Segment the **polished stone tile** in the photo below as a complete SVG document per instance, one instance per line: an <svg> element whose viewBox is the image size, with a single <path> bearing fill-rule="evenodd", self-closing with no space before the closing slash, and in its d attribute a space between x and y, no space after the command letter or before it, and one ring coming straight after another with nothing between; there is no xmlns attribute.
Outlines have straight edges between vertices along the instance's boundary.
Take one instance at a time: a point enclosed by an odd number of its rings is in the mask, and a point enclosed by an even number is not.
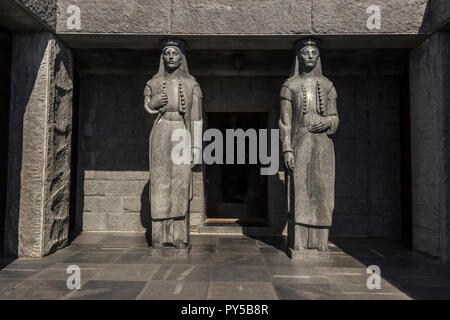
<svg viewBox="0 0 450 320"><path fill-rule="evenodd" d="M202 244L212 245L216 245L218 241L218 237L217 236L207 235L191 235L191 241L193 245Z"/></svg>
<svg viewBox="0 0 450 320"><path fill-rule="evenodd" d="M153 280L148 282L141 294L136 298L140 300L205 300L207 297L209 282L207 281L155 281Z"/></svg>
<svg viewBox="0 0 450 320"><path fill-rule="evenodd" d="M0 278L0 292L4 291L13 286L17 285L20 282L25 280L19 279L12 279Z"/></svg>
<svg viewBox="0 0 450 320"><path fill-rule="evenodd" d="M69 295L65 297L65 299L98 300L126 300L135 299L146 285L146 282L142 281L116 281L94 280L89 280L82 286L80 290L75 290Z"/></svg>
<svg viewBox="0 0 450 320"><path fill-rule="evenodd" d="M221 265L213 267L213 281L246 281L253 282L257 281L268 282L272 281L272 277L268 271L266 267L246 266L228 265Z"/></svg>
<svg viewBox="0 0 450 320"><path fill-rule="evenodd" d="M92 244L97 243L102 240L112 235L108 232L82 232L82 233L74 238L71 242L71 244Z"/></svg>
<svg viewBox="0 0 450 320"><path fill-rule="evenodd" d="M450 287L444 287L428 286L425 284L422 286L402 286L401 289L402 291L413 299L426 300L450 300Z"/></svg>
<svg viewBox="0 0 450 320"><path fill-rule="evenodd" d="M243 282L241 281L237 282L211 281L209 286L207 299L214 300L277 300L278 298L276 293L273 287L271 282Z"/></svg>
<svg viewBox="0 0 450 320"><path fill-rule="evenodd" d="M221 240L230 240L228 239L219 239L219 242L216 249L216 253L221 254L237 254L235 253L250 255L256 255L261 254L254 240L249 241L244 239L241 239L229 241L220 241Z"/></svg>
<svg viewBox="0 0 450 320"><path fill-rule="evenodd" d="M338 300L410 300L412 299L408 296L404 294L381 293L348 293L342 294L342 293L336 296L337 301Z"/></svg>
<svg viewBox="0 0 450 320"><path fill-rule="evenodd" d="M154 273L151 280L166 280L189 281L208 281L212 280L212 269L210 266L190 265L161 265L157 272Z"/></svg>
<svg viewBox="0 0 450 320"><path fill-rule="evenodd" d="M212 257L211 264L215 266L235 265L242 266L265 266L265 261L261 255L245 255L239 252L239 254L223 253L217 253Z"/></svg>
<svg viewBox="0 0 450 320"><path fill-rule="evenodd" d="M14 286L8 288L0 292L0 299L14 299L35 300L47 299L54 300L63 298L66 295L70 294L72 291L67 288L66 281L52 280L26 280L21 282Z"/></svg>
<svg viewBox="0 0 450 320"><path fill-rule="evenodd" d="M66 263L57 263L32 276L30 279L37 280L67 280L69 276L73 274L72 272L67 273L67 268L70 266L75 265L80 268L80 278L82 283L93 278L96 273L105 268L106 264L102 264L80 263L76 264Z"/></svg>
<svg viewBox="0 0 450 320"><path fill-rule="evenodd" d="M268 246L266 247L259 247L259 250L262 255L276 255L287 256L286 250L284 250L277 248Z"/></svg>
<svg viewBox="0 0 450 320"><path fill-rule="evenodd" d="M194 254L208 254L215 253L216 251L216 245L214 244L195 244L197 245L193 245L190 253L191 255Z"/></svg>
<svg viewBox="0 0 450 320"><path fill-rule="evenodd" d="M168 257L163 260L164 265L165 264L169 264L190 265L203 265L207 266L213 264L213 258L216 254L206 253L194 253L190 252L192 253L187 257Z"/></svg>
<svg viewBox="0 0 450 320"><path fill-rule="evenodd" d="M424 286L431 287L446 287L450 288L450 278L437 275L435 276L422 275L418 276L407 276L400 275L396 276L393 276L389 278L400 286L415 287L420 287Z"/></svg>
<svg viewBox="0 0 450 320"><path fill-rule="evenodd" d="M130 253L124 252L126 253L118 254L118 259L114 261L114 263L119 264L156 264L161 263L164 261L164 257L153 257L147 252L143 253L143 252Z"/></svg>
<svg viewBox="0 0 450 320"><path fill-rule="evenodd" d="M325 263L318 262L314 262L305 260L294 260L290 259L287 255L262 255L264 261L267 266L304 266L313 268Z"/></svg>
<svg viewBox="0 0 450 320"><path fill-rule="evenodd" d="M92 275L91 279L96 280L106 280L129 281L148 281L157 271L161 267L156 264L128 264L125 266L122 264L109 264L104 267L98 270Z"/></svg>
<svg viewBox="0 0 450 320"><path fill-rule="evenodd" d="M286 278L293 277L291 278L299 277L299 278L303 277L320 276L325 276L322 274L320 274L316 268L312 268L303 266L268 266L267 269L270 274L275 278L283 278L284 275Z"/></svg>
<svg viewBox="0 0 450 320"><path fill-rule="evenodd" d="M113 253L118 254L126 252L130 247L129 245L123 244L91 244L93 245L86 246L79 251L82 253L90 253L88 252L97 253Z"/></svg>
<svg viewBox="0 0 450 320"><path fill-rule="evenodd" d="M4 269L0 271L0 279L20 279L22 280L27 279L31 277L40 271L41 270L33 269L14 269L10 270L8 269Z"/></svg>
<svg viewBox="0 0 450 320"><path fill-rule="evenodd" d="M284 283L275 282L273 285L278 296L282 300L328 300L337 298L337 293L330 284L309 284L293 282L294 283L290 283L282 282Z"/></svg>
<svg viewBox="0 0 450 320"><path fill-rule="evenodd" d="M266 247L271 247L283 250L288 247L287 246L287 241L286 239L282 237L262 236L257 236L253 237L256 241L256 243L259 248Z"/></svg>
<svg viewBox="0 0 450 320"><path fill-rule="evenodd" d="M62 262L67 263L71 263L75 264L80 263L111 263L117 260L120 256L120 254L116 253L99 253L89 252L85 252L83 253L79 253L72 256L63 260Z"/></svg>
<svg viewBox="0 0 450 320"><path fill-rule="evenodd" d="M140 233L123 233L119 234L114 234L106 237L98 241L99 244L106 244L111 245L124 244L128 245L133 244L141 244L143 245L148 244L144 233L140 234Z"/></svg>
<svg viewBox="0 0 450 320"><path fill-rule="evenodd" d="M83 233L69 246L49 256L36 259L16 259L0 258L0 299L57 299L63 298L90 299L133 299L138 297L144 299L226 299L230 296L235 299L297 299L445 299L450 298L450 268L409 250L405 244L386 239L338 239L330 242L331 259L314 261L306 260L292 260L280 250L285 244L285 239L278 237L259 237L210 235L192 235L193 248L189 257L181 258L150 257L144 233ZM65 271L69 265L78 265L81 269L82 290L73 291L67 290L66 281L69 275ZM381 269L381 290L368 290L366 283L368 276L367 267L371 265L378 265Z"/></svg>

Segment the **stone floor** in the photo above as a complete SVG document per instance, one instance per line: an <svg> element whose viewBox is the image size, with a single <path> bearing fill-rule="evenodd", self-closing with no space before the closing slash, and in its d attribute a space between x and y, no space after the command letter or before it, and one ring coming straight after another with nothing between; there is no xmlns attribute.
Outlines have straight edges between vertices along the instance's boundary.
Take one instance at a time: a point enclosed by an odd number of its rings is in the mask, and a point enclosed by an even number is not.
<svg viewBox="0 0 450 320"><path fill-rule="evenodd" d="M188 258L173 258L151 257L143 233L99 233L87 232L77 236L70 246L50 256L39 259L19 259L11 261L6 258L0 259L0 299L223 299L450 299L450 268L410 251L405 244L386 239L337 239L331 241L332 258L327 261L291 261L283 251L284 242L283 238L221 235L192 235L193 250ZM65 269L71 265L78 265L81 270L81 290L68 290L66 283L68 276ZM381 269L381 289L368 290L366 283L368 276L365 269L370 265L378 265Z"/></svg>

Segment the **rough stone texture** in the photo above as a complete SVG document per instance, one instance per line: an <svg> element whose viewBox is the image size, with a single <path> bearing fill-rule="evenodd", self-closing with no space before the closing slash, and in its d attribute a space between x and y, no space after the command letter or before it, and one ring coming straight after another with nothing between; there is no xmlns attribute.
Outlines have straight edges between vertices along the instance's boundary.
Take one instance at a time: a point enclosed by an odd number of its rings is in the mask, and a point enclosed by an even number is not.
<svg viewBox="0 0 450 320"><path fill-rule="evenodd" d="M256 34L260 35L291 34L407 34L430 33L424 22L429 19L427 9L428 0L385 0L375 3L371 0L357 1L335 0L291 0L273 1L207 0L176 0L172 1L154 0L149 1L143 0L122 1L118 0L107 1L97 0L58 0L56 29L58 33L117 33L140 34L202 34L216 34L229 35ZM369 30L365 24L369 16L366 12L367 7L376 3L382 9L382 23L381 30ZM77 5L81 10L81 30L68 30L66 23L68 15L66 11L69 5ZM440 14L436 19L442 19Z"/></svg>
<svg viewBox="0 0 450 320"><path fill-rule="evenodd" d="M23 7L30 12L38 19L43 23L49 27L53 31L55 31L56 25L56 0L14 0L18 3Z"/></svg>
<svg viewBox="0 0 450 320"><path fill-rule="evenodd" d="M415 34L424 32L423 21L427 6L428 0L385 0L381 1L365 0L358 1L336 0L332 1L326 0L313 0L312 23L313 33L324 34L349 34L353 33L362 34L383 34L387 33L402 34ZM370 5L378 5L381 10L381 29L368 30L367 26L367 21L370 15L365 12Z"/></svg>
<svg viewBox="0 0 450 320"><path fill-rule="evenodd" d="M411 52L410 59L411 139L412 175L413 245L415 250L434 256L440 257L443 262L448 261L450 248L448 236L450 230L449 199L450 188L449 183L450 170L449 163L450 155L449 132L450 112L449 114L450 102L448 88L450 68L450 33L438 32L420 46Z"/></svg>
<svg viewBox="0 0 450 320"><path fill-rule="evenodd" d="M171 2L163 0L132 0L128 1L116 0L105 1L101 0L59 0L57 4L57 24L56 29L57 33L63 32L100 33L134 33L169 34L170 15L171 11L170 8ZM70 30L67 26L67 20L68 18L67 9L69 5L77 5L80 9L81 30Z"/></svg>
<svg viewBox="0 0 450 320"><path fill-rule="evenodd" d="M73 63L71 51L56 40L54 36L48 33L18 34L14 39L11 86L10 141L7 209L6 226L6 253L20 256L39 257L47 254L67 245L69 214L71 137L72 127L72 98L73 90L72 83Z"/></svg>
<svg viewBox="0 0 450 320"><path fill-rule="evenodd" d="M173 3L170 32L174 34L289 34L308 33L311 29L311 5L310 0L287 0L275 1L265 0L261 1L221 0L205 1L207 0L175 0Z"/></svg>

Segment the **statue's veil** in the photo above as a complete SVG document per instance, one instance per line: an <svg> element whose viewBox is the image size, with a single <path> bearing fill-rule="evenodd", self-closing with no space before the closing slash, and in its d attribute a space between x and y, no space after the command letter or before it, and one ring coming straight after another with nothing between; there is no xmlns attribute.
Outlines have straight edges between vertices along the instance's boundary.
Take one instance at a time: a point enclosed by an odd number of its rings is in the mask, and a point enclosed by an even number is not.
<svg viewBox="0 0 450 320"><path fill-rule="evenodd" d="M316 65L312 71L311 71L313 75L318 76L322 76L322 69L320 51L319 46L321 42L317 39L308 38L306 39L301 39L295 43L295 51L294 60L292 64L291 69L290 77L296 77L300 75L304 69L303 63L301 61L300 50L306 46L315 46L319 52L319 57Z"/></svg>
<svg viewBox="0 0 450 320"><path fill-rule="evenodd" d="M189 74L189 70L185 53L185 44L183 40L177 39L165 39L162 43L162 47L160 57L159 67L158 72L154 75L152 79L160 78L164 78L168 75L165 69L163 58L163 53L166 47L174 47L179 51L182 56L182 62L179 68L179 72L181 77L190 78L196 80L193 76Z"/></svg>

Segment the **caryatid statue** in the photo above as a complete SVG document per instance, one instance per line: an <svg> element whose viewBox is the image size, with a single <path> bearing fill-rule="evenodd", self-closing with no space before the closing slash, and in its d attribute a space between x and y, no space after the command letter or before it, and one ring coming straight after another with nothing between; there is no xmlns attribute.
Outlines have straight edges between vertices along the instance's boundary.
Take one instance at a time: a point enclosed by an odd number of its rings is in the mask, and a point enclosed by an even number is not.
<svg viewBox="0 0 450 320"><path fill-rule="evenodd" d="M162 41L162 49L158 73L146 84L144 92L145 98L144 108L151 114L157 114L149 137L149 163L150 177L149 188L152 225L151 240L153 248L162 248L166 246L174 246L178 249L185 249L190 244L189 229L189 208L192 197L192 175L194 147L194 122L202 123L202 95L200 87L195 78L189 74L188 66L185 56L185 42L179 39L167 39ZM175 163L171 156L174 147L179 141L172 141L172 133L178 129L183 129L191 134L190 162Z"/></svg>
<svg viewBox="0 0 450 320"><path fill-rule="evenodd" d="M289 223L288 236L291 253L302 252L314 252L308 249L328 250L328 238L334 208L335 180L335 161L334 146L330 136L336 132L339 122L336 103L337 94L332 82L322 75L321 62L319 48L319 40L313 39L304 39L297 42L295 48L295 58L290 77L283 84L280 95L281 105L279 125L284 162L287 169L287 179Z"/></svg>

